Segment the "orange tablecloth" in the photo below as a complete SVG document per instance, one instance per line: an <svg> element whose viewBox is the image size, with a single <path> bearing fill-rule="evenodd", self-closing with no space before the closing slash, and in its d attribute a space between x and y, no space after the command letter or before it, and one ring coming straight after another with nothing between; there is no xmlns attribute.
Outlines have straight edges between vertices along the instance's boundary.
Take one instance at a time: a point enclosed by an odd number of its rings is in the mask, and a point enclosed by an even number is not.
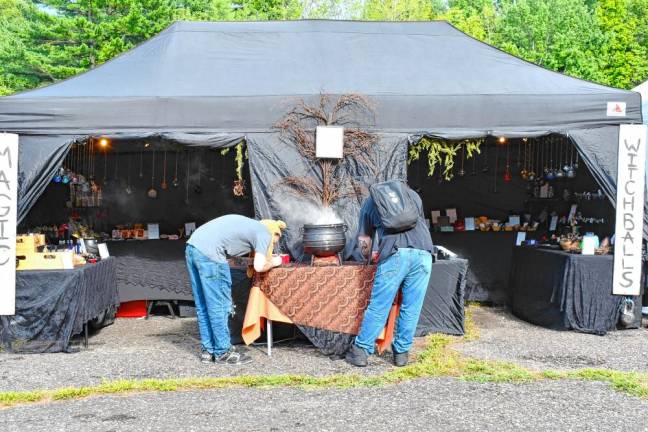
<svg viewBox="0 0 648 432"><path fill-rule="evenodd" d="M284 314L271 302L258 286L252 286L248 302L242 330L242 337L244 341L248 345L260 337L266 319L279 322L288 323L292 323L291 319ZM386 325L377 341L378 352L382 352L391 345L392 340L399 309L399 304L394 304L390 311Z"/></svg>

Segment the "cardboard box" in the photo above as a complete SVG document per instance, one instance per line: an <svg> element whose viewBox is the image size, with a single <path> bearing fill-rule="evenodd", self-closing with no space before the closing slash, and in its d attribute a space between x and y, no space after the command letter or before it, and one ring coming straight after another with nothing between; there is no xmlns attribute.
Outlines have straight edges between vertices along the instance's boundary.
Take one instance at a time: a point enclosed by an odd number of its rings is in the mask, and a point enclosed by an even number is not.
<svg viewBox="0 0 648 432"><path fill-rule="evenodd" d="M17 270L49 270L74 269L73 251L64 251L62 252L29 253L23 254L17 253L18 263Z"/></svg>
<svg viewBox="0 0 648 432"><path fill-rule="evenodd" d="M45 234L30 234L28 235L18 235L16 238L16 250L17 256L24 253L37 252L37 248L45 245Z"/></svg>

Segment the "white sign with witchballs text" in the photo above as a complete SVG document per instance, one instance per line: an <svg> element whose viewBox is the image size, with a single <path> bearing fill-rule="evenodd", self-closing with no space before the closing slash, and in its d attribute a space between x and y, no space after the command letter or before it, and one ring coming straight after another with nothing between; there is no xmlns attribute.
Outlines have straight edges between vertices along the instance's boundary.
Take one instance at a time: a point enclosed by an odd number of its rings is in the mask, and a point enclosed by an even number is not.
<svg viewBox="0 0 648 432"><path fill-rule="evenodd" d="M15 315L16 252L16 229L17 207L17 193L18 185L17 181L18 161L18 135L0 133L0 315Z"/></svg>
<svg viewBox="0 0 648 432"><path fill-rule="evenodd" d="M641 287L642 247L644 204L645 170L647 126L643 125L620 125L618 155L618 166L616 208L616 218L614 256L613 295L639 296Z"/></svg>

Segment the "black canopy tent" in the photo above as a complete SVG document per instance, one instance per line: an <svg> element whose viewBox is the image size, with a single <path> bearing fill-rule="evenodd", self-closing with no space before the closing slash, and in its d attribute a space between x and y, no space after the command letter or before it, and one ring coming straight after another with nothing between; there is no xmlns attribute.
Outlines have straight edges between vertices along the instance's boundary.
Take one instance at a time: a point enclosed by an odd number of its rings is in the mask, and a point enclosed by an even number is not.
<svg viewBox="0 0 648 432"><path fill-rule="evenodd" d="M20 134L19 199L19 220L23 220L45 189L73 143L104 135L119 140L158 138L189 146L230 147L244 140L248 146L255 212L260 217L282 217L292 230L286 237L293 256L299 256L296 214L281 206L272 187L283 175L317 174L294 148L284 145L273 125L300 99L316 101L322 93L337 95L355 92L369 97L376 105L376 122L363 126L379 135L379 150L375 155L380 179L406 178L407 145L425 136L455 139L489 136L527 137L558 133L570 136L586 164L613 204L616 187L616 159L619 124L642 122L639 94L611 88L557 74L509 55L469 37L445 22L384 23L380 22L300 21L292 22L178 22L149 41L88 72L44 88L0 98L0 130ZM360 203L354 199L337 204L353 238ZM625 117L607 117L607 102L625 102ZM356 165L349 174L368 183L378 180Z"/></svg>

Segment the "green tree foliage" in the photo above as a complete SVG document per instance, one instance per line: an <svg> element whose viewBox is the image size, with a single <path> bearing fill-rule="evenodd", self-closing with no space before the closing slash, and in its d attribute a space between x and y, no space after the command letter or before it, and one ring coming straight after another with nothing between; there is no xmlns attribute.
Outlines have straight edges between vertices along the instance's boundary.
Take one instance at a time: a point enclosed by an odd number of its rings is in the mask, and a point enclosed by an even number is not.
<svg viewBox="0 0 648 432"><path fill-rule="evenodd" d="M364 7L362 13L362 18L368 20L403 21L429 20L433 18L432 2L428 0L365 0Z"/></svg>
<svg viewBox="0 0 648 432"><path fill-rule="evenodd" d="M648 23L646 11L641 9L640 5L646 6L646 2L631 2L627 0L600 0L595 10L596 21L603 34L602 41L598 53L598 58L601 64L601 71L600 82L624 88L630 88L637 84L648 75L648 51L646 46L641 44L645 42Z"/></svg>
<svg viewBox="0 0 648 432"><path fill-rule="evenodd" d="M600 65L594 51L601 41L601 32L587 6L583 0L519 0L514 3L502 4L495 43L503 49L522 58L556 71L592 80L600 80Z"/></svg>

